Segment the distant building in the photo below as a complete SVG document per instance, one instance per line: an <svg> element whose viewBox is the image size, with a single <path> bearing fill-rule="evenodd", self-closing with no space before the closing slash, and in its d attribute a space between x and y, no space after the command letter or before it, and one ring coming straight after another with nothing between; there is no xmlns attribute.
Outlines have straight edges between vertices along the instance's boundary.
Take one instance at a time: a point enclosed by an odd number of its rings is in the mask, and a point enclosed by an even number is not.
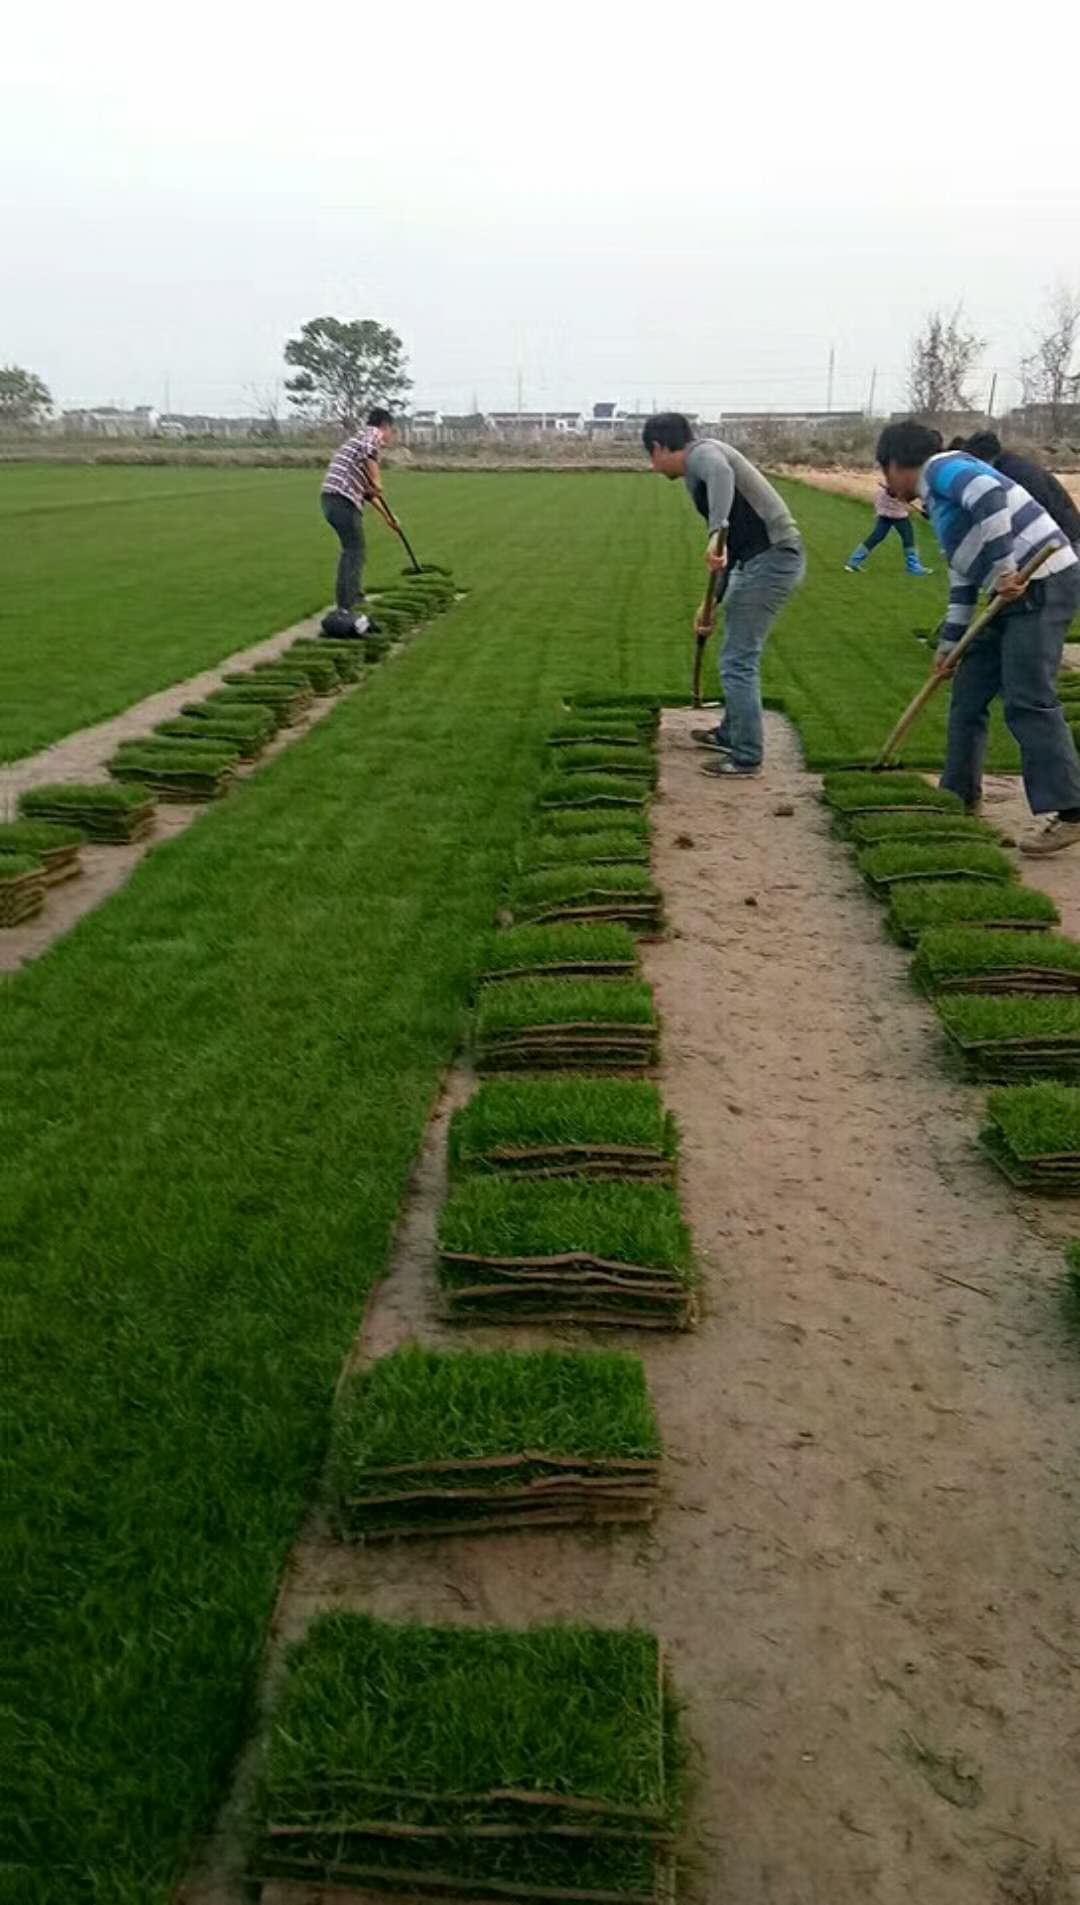
<svg viewBox="0 0 1080 1905"><path fill-rule="evenodd" d="M585 434L585 420L582 411L495 411L488 413L487 421L492 429L502 434L534 437L550 434Z"/></svg>
<svg viewBox="0 0 1080 1905"><path fill-rule="evenodd" d="M420 409L411 413L404 422L403 433L407 442L430 442L437 441L444 422L441 412L436 409Z"/></svg>
<svg viewBox="0 0 1080 1905"><path fill-rule="evenodd" d="M160 415L152 406L142 405L129 409L111 405L101 405L96 407L63 411L60 428L66 433L111 438L146 437L153 435Z"/></svg>

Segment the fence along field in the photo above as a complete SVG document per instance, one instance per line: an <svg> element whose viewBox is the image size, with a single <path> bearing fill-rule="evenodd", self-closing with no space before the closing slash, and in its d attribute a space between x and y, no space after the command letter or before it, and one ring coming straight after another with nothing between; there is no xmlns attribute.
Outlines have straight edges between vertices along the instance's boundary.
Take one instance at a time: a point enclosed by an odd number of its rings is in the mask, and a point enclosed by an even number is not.
<svg viewBox="0 0 1080 1905"><path fill-rule="evenodd" d="M0 994L0 1155L5 1161L0 1245L12 1307L20 1432L13 1608L21 1673L17 1877L34 1904L156 1905L167 1898L244 1730L279 1573L326 1439L331 1391L367 1290L380 1269L438 1075L459 1040L471 976L490 958L490 924L544 776L543 744L567 687L686 694L690 645L685 617L700 580L700 535L683 498L636 477L415 478L408 504L424 538L470 586L470 598L295 749L146 861L124 891ZM856 506L799 493L814 575L778 642L771 683L803 708L812 744L847 754L870 750L926 665L907 628L908 598L842 575ZM130 622L126 665L163 679L152 626ZM61 667L49 649L22 718L41 729ZM99 570L97 632L84 638L86 695L107 633L108 580ZM237 631L219 605L222 653L237 647ZM912 594L910 613L932 617L931 597ZM855 634L849 604L851 587L862 590Z"/></svg>

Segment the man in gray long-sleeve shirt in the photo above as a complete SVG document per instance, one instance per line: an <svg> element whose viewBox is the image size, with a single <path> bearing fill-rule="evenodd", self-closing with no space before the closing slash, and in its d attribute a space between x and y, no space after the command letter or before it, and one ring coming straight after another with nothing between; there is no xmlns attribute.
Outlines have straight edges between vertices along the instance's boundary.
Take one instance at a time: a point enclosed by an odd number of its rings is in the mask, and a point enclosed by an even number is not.
<svg viewBox="0 0 1080 1905"><path fill-rule="evenodd" d="M763 737L760 667L765 641L783 605L805 576L805 560L799 530L783 499L761 473L734 447L713 439L695 440L688 418L677 413L662 413L647 420L642 439L654 469L671 480L683 479L709 530L705 559L710 570L724 578L725 634L719 662L726 710L718 728L694 731L694 739L713 754L704 771L719 777L753 777L761 772Z"/></svg>

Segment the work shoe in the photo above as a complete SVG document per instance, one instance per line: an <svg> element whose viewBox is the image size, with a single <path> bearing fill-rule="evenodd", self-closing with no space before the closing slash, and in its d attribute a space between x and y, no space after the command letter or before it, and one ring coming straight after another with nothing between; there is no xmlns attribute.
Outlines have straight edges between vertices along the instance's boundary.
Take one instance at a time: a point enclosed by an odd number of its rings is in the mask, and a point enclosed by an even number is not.
<svg viewBox="0 0 1080 1905"><path fill-rule="evenodd" d="M1073 845L1080 844L1080 822L1063 820L1060 816L1052 816L1045 821L1042 826L1033 830L1022 838L1019 851L1030 857L1046 857Z"/></svg>
<svg viewBox="0 0 1080 1905"><path fill-rule="evenodd" d="M723 777L752 778L759 777L762 771L762 764L748 765L739 765L729 753L725 752L717 760L703 763L701 772L714 777ZM1076 833L1080 838L1080 826Z"/></svg>
<svg viewBox="0 0 1080 1905"><path fill-rule="evenodd" d="M698 728L691 730L691 738L699 746L715 752L731 753L729 746L718 739L719 730L715 728L707 729Z"/></svg>
<svg viewBox="0 0 1080 1905"><path fill-rule="evenodd" d="M366 615L361 613L354 617L353 626L353 631L354 635L359 636L366 634L370 628L370 623L369 619Z"/></svg>

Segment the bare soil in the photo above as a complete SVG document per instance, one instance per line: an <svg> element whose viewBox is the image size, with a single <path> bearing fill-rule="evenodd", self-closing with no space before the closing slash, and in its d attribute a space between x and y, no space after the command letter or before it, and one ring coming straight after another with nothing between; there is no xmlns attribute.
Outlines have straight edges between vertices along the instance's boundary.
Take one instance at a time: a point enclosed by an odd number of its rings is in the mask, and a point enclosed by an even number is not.
<svg viewBox="0 0 1080 1905"><path fill-rule="evenodd" d="M225 674L273 658L300 637L315 635L320 623L311 617L229 658L214 668L144 699L110 720L81 730L36 754L0 767L0 820L16 817L18 796L27 789L61 781L101 783L109 780L105 764L121 742L147 735L157 723L175 716L185 703L202 699L221 684ZM135 868L157 842L183 831L207 810L207 803L183 804L162 803L157 806L153 835L133 846L85 845L81 850L82 874L48 890L43 911L20 926L0 933L0 973L12 971L34 959L128 880ZM336 706L339 696L321 697L298 723L279 732L256 762L240 766L237 777L246 778L305 733Z"/></svg>
<svg viewBox="0 0 1080 1905"><path fill-rule="evenodd" d="M879 478L877 470L853 468L819 469L797 465L780 467L779 473L831 492L849 496L862 501L872 501ZM1075 500L1080 501L1080 473L1058 471L1058 479Z"/></svg>
<svg viewBox="0 0 1080 1905"><path fill-rule="evenodd" d="M696 1753L682 1905L1075 1905L1080 1868L1079 1342L1066 1331L1060 1301L1060 1242L1080 1225L1080 1207L1022 1200L982 1162L974 1143L982 1094L947 1072L928 1008L826 821L786 724L769 717L770 764L761 781L731 785L705 780L687 732L700 715L665 716L655 860L674 930L644 956L664 1016L662 1087L683 1128L682 1186L706 1287L703 1324L694 1335L596 1334L644 1356L667 1447L665 1499L655 1530L611 1537L529 1533L350 1549L335 1544L316 1509L292 1557L273 1630L272 1663L318 1609L362 1608L385 1616L513 1624L554 1617L654 1624L666 1641ZM356 1354L376 1356L405 1341L529 1344L539 1333L489 1329L451 1334L436 1314L433 1258L450 1108L469 1087L459 1076L434 1113L387 1279L375 1294ZM187 1905L239 1902L247 1762L214 1841L182 1895ZM269 1887L263 1905L316 1899L311 1888Z"/></svg>

